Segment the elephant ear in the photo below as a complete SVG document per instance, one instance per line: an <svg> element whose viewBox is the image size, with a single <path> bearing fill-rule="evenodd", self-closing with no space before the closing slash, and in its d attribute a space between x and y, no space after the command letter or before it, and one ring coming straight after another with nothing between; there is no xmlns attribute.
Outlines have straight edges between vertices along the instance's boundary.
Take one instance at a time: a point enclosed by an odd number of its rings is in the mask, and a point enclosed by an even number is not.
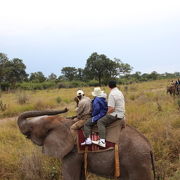
<svg viewBox="0 0 180 180"><path fill-rule="evenodd" d="M49 133L44 141L43 148L43 153L47 154L47 155L62 159L63 157L69 153L73 149L74 145L74 140L71 133L70 132L69 128L63 124L61 124L61 125L54 129L50 132Z"/></svg>

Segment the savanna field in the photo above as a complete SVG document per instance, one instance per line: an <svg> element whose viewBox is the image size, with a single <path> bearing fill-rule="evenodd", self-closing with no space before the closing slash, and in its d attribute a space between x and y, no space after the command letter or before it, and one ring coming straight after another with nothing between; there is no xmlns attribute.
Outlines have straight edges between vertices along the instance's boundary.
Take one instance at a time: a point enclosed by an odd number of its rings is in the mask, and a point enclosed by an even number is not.
<svg viewBox="0 0 180 180"><path fill-rule="evenodd" d="M26 139L20 132L16 124L17 116L22 112L32 110L55 109L62 109L66 107L69 109L69 113L59 115L62 116L70 116L75 115L75 103L73 100L76 94L77 88L65 89L60 89L27 91L1 92L0 95L0 180L52 180L61 179L61 163L56 159L46 156L41 153L41 147L34 145L31 141ZM126 102L126 122L136 128L148 138L154 150L155 159L156 173L160 180L180 180L180 97L173 97L166 93L166 88L170 80L158 80L156 81L146 82L128 85L122 85L118 86L124 94ZM91 93L93 88L86 87L81 89L83 89L87 96L92 98ZM102 180L105 178L101 178L89 173L87 179L92 180ZM106 93L110 93L107 87L103 87Z"/></svg>

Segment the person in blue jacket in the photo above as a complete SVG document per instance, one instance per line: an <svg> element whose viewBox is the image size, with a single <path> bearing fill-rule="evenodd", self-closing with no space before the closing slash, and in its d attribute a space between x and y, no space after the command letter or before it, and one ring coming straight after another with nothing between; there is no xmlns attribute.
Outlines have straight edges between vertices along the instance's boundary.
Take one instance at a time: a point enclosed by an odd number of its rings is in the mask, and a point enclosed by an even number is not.
<svg viewBox="0 0 180 180"><path fill-rule="evenodd" d="M91 133L92 126L96 124L99 119L106 115L108 108L106 98L107 96L105 92L104 94L104 90L103 92L100 87L96 87L92 93L93 96L95 97L92 102L92 116L89 120L88 119L84 125L84 133L86 138L85 142L81 143L81 145L88 145L92 144L92 141L90 137Z"/></svg>

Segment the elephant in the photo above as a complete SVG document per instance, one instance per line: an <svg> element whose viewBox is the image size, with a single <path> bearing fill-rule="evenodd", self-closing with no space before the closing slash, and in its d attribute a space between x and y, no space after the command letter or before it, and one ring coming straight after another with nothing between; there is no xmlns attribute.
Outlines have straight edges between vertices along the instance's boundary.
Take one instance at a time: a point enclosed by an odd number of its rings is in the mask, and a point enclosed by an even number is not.
<svg viewBox="0 0 180 180"><path fill-rule="evenodd" d="M84 165L84 153L78 153L76 143L75 145L74 139L70 131L70 127L73 123L72 119L65 118L58 115L58 114L67 112L67 109L57 111L28 111L21 114L18 118L17 123L21 132L34 143L39 146L42 146L42 152L50 156L56 157L61 160L62 164L62 176L64 180L85 180ZM126 124L126 127L122 129L119 137L119 141L118 146L119 146L120 172L119 180L152 180L155 175L154 163L153 157L152 148L149 142L146 137L139 132L134 128ZM114 179L114 150L112 149L108 151L98 152L89 152L87 160L88 165L87 167L87 171L103 177Z"/></svg>
<svg viewBox="0 0 180 180"><path fill-rule="evenodd" d="M168 86L167 89L167 95L169 93L171 95L175 96L176 92L176 88L175 85L170 85L172 86Z"/></svg>

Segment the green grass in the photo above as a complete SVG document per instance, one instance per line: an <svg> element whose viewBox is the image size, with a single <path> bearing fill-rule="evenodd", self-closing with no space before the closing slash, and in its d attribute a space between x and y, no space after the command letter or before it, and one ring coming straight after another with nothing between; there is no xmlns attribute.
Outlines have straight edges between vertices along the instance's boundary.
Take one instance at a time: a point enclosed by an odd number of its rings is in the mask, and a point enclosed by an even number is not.
<svg viewBox="0 0 180 180"><path fill-rule="evenodd" d="M168 180L180 180L180 113L179 104L179 98L174 98L166 94L166 87L169 81L165 80L157 80L159 81L146 82L123 86L119 86L124 94L126 102L126 119L128 123L135 127L147 137L153 146L155 157L157 174L161 179ZM20 134L15 121L8 121L10 122L0 124L0 179L4 180L7 179L13 179L17 180L22 179L44 179L47 180L60 178L60 162L56 159L45 156L41 152L41 148L33 144L22 135ZM19 92L9 93L1 93L1 100L7 105L7 109L4 111L0 111L0 117L6 117L15 116L24 111L38 109L62 109L66 107L69 108L69 112L64 115L70 116L75 114L75 102L72 102L78 88L73 88L71 89L62 89L30 91L23 92L28 97L28 101L22 104L18 102ZM89 173L88 178L90 180L102 180L104 179ZM94 89L86 87L87 88L83 88L87 96L92 97L90 92ZM109 94L109 90L107 87L102 88Z"/></svg>

